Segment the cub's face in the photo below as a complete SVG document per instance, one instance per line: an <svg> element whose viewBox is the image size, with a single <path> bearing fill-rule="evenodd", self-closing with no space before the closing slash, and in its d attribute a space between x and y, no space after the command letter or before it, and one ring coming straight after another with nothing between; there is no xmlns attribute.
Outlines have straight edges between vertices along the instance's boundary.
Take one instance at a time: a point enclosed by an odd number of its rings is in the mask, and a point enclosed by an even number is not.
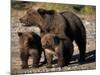
<svg viewBox="0 0 100 75"><path fill-rule="evenodd" d="M42 37L41 41L42 43L42 47L45 49L54 49L56 45L57 46L59 44L60 40L53 34L46 34Z"/></svg>
<svg viewBox="0 0 100 75"><path fill-rule="evenodd" d="M30 48L36 45L40 39L40 37L36 34L33 32L18 32L19 40L20 48Z"/></svg>

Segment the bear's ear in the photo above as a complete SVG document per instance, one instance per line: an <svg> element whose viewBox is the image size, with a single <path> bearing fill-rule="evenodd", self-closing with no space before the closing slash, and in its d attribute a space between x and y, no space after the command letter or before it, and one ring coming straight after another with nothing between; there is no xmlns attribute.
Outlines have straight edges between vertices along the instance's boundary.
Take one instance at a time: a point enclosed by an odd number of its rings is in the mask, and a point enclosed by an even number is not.
<svg viewBox="0 0 100 75"><path fill-rule="evenodd" d="M22 36L22 32L18 32L18 35L19 37Z"/></svg>
<svg viewBox="0 0 100 75"><path fill-rule="evenodd" d="M60 38L58 36L54 36L54 41L57 46L60 42Z"/></svg>
<svg viewBox="0 0 100 75"><path fill-rule="evenodd" d="M48 10L47 13L48 14L52 15L55 14L55 10Z"/></svg>
<svg viewBox="0 0 100 75"><path fill-rule="evenodd" d="M38 11L40 15L45 15L46 11L45 9L41 8L40 8L36 11Z"/></svg>

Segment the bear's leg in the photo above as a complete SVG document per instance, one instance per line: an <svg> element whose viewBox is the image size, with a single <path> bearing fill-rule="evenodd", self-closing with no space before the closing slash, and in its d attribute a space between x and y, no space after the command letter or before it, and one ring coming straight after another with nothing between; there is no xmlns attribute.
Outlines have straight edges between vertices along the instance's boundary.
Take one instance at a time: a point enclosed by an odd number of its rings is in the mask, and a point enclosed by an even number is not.
<svg viewBox="0 0 100 75"><path fill-rule="evenodd" d="M39 63L41 55L40 54L38 50L36 49L31 49L30 51L30 55L31 55L33 60L32 67L34 68L39 67Z"/></svg>
<svg viewBox="0 0 100 75"><path fill-rule="evenodd" d="M63 54L59 52L57 54L58 59L58 63L57 66L59 67L63 67L64 65L64 63Z"/></svg>
<svg viewBox="0 0 100 75"><path fill-rule="evenodd" d="M47 49L45 49L45 53L47 62L47 68L51 68L52 67L52 63L53 53L52 55L51 50Z"/></svg>
<svg viewBox="0 0 100 75"><path fill-rule="evenodd" d="M67 51L65 48L66 51L63 56L64 56L64 65L67 66L68 66L72 56L73 55L68 52ZM68 55L68 53L69 53L69 54Z"/></svg>
<svg viewBox="0 0 100 75"><path fill-rule="evenodd" d="M58 58L58 64L54 67L63 67L64 65L64 61L63 52L62 48L63 50L63 48L59 46L60 47L57 47L55 48L56 54Z"/></svg>
<svg viewBox="0 0 100 75"><path fill-rule="evenodd" d="M22 49L20 56L22 63L22 69L28 68L28 62L29 54L23 50Z"/></svg>
<svg viewBox="0 0 100 75"><path fill-rule="evenodd" d="M86 39L82 39L80 37L77 41L76 39L76 43L78 46L80 54L79 62L84 62L85 61L85 57L86 45Z"/></svg>
<svg viewBox="0 0 100 75"><path fill-rule="evenodd" d="M46 64L47 62L45 51L43 49L44 56L44 60L42 64Z"/></svg>

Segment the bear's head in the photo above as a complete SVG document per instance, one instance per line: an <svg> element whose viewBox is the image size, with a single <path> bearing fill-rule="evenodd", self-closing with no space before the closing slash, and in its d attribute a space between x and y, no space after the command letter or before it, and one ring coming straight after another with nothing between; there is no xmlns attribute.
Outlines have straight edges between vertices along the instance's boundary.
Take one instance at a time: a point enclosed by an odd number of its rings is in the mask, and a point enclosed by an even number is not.
<svg viewBox="0 0 100 75"><path fill-rule="evenodd" d="M38 41L42 41L41 40L40 36L33 32L18 32L19 40L20 48L37 48L38 43L41 43Z"/></svg>
<svg viewBox="0 0 100 75"><path fill-rule="evenodd" d="M60 41L65 40L68 38L64 35L60 34L58 35L50 33L48 33L44 35L41 40L42 46L44 49L49 48L49 49L53 49L55 47L59 45Z"/></svg>
<svg viewBox="0 0 100 75"><path fill-rule="evenodd" d="M44 16L47 15L52 15L56 12L53 10L48 10L41 8L36 9L32 8L31 8L27 10L24 16L23 16L19 19L21 23L22 23L26 26L37 26L41 28L41 25L45 25L45 21L46 23Z"/></svg>

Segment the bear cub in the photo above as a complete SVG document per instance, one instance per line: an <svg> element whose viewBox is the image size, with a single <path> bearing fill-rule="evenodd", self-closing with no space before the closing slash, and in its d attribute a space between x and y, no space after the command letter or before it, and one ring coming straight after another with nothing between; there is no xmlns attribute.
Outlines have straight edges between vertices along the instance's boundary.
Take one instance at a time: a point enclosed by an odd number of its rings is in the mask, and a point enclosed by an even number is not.
<svg viewBox="0 0 100 75"><path fill-rule="evenodd" d="M73 48L73 44L71 40L67 37L62 35L58 35L49 33L47 34L46 34L42 37L41 41L43 49L44 48L47 61L47 67L49 68L53 67L52 66L53 55L56 55L58 59L57 60L57 65L54 67L60 67L67 66L69 63L71 59L74 49Z"/></svg>
<svg viewBox="0 0 100 75"><path fill-rule="evenodd" d="M40 60L42 52L42 49L41 40L40 36L33 32L18 32L19 40L20 53L20 57L22 62L22 69L28 68L28 62L29 56L31 56L33 60L32 65L32 67L38 67L39 65Z"/></svg>

